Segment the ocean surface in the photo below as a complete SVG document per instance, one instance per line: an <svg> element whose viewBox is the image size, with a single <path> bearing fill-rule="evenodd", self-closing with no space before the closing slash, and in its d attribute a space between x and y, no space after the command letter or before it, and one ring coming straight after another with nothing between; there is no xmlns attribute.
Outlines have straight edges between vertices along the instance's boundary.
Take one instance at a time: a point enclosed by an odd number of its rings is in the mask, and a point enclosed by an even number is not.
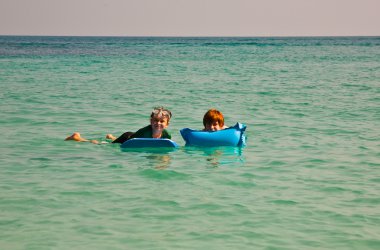
<svg viewBox="0 0 380 250"><path fill-rule="evenodd" d="M0 249L290 249L380 249L380 37L227 38L75 37L32 37L0 36L0 135ZM151 109L160 105L170 109L173 115L169 128L173 139L181 146L175 150L138 150L122 151L118 145L82 143L63 140L74 132L79 132L86 138L104 141L107 133L116 135L148 125ZM218 108L225 116L226 125L231 126L238 122L246 124L247 145L242 148L227 147L213 148L187 147L179 133L182 128L202 129L203 114L210 108Z"/></svg>

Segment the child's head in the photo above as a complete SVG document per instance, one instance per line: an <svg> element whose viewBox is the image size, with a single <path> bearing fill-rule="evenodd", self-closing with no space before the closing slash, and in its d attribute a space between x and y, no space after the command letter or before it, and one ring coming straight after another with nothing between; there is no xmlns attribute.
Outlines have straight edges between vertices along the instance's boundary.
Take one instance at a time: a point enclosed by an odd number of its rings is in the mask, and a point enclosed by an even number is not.
<svg viewBox="0 0 380 250"><path fill-rule="evenodd" d="M224 125L224 118L223 114L219 111L215 109L209 109L205 114L203 119L203 123L206 131L215 131L223 129Z"/></svg>
<svg viewBox="0 0 380 250"><path fill-rule="evenodd" d="M161 130L167 128L171 119L172 115L170 111L162 107L155 107L152 112L151 115L150 121L151 125L154 130Z"/></svg>

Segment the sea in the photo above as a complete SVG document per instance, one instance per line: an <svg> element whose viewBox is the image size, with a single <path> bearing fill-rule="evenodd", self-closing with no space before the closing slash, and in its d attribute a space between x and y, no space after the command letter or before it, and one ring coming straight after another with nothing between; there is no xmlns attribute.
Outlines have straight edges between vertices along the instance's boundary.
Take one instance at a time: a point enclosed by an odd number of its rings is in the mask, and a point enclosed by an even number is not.
<svg viewBox="0 0 380 250"><path fill-rule="evenodd" d="M68 37L0 36L0 249L218 249L380 249L380 37ZM181 128L203 129L203 113L214 107L224 114L226 126L232 126L238 122L245 124L247 141L245 147L187 147L179 132ZM110 133L116 136L148 125L151 111L155 106L163 106L173 113L168 130L179 147L175 149L143 149L123 150L116 144L106 143L105 135ZM99 140L101 145L63 140L74 132L79 132L84 138Z"/></svg>

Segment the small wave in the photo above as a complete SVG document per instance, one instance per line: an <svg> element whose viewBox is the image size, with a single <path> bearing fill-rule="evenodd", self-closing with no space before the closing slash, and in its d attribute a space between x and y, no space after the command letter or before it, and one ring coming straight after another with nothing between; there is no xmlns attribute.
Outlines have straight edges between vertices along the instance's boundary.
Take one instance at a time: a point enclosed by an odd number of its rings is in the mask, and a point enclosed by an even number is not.
<svg viewBox="0 0 380 250"><path fill-rule="evenodd" d="M190 175L182 173L172 170L161 170L163 171L156 169L145 169L140 172L141 175L150 179L159 180L185 180L190 178Z"/></svg>

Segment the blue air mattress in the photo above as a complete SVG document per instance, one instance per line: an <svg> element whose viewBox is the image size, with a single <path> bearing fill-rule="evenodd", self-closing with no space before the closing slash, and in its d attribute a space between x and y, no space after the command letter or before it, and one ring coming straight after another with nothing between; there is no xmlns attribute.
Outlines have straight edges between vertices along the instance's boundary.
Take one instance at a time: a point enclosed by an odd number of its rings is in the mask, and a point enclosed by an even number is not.
<svg viewBox="0 0 380 250"><path fill-rule="evenodd" d="M244 146L246 138L244 134L246 127L244 124L238 123L236 125L223 130L215 131L208 131L194 130L187 128L180 130L181 135L185 141L187 146L203 146L207 147L226 146Z"/></svg>
<svg viewBox="0 0 380 250"><path fill-rule="evenodd" d="M120 148L144 148L149 147L153 148L160 147L178 147L177 143L169 139L165 139L145 138L134 138L129 140L128 140L121 144Z"/></svg>

